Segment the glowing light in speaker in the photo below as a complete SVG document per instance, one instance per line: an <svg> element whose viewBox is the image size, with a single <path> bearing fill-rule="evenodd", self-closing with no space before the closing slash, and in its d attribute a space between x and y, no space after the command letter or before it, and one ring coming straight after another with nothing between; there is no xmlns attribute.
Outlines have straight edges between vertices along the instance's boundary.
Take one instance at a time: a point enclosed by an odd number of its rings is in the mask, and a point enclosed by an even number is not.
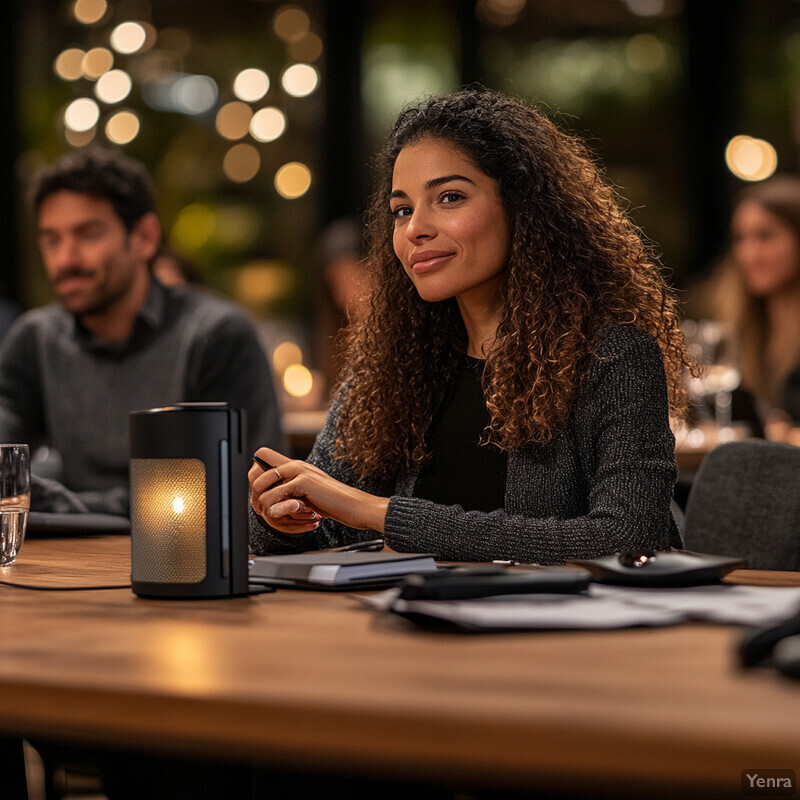
<svg viewBox="0 0 800 800"><path fill-rule="evenodd" d="M132 541L132 580L158 583L196 583L206 578L206 475L204 463L197 459L135 459L130 460L131 524L137 535Z"/></svg>

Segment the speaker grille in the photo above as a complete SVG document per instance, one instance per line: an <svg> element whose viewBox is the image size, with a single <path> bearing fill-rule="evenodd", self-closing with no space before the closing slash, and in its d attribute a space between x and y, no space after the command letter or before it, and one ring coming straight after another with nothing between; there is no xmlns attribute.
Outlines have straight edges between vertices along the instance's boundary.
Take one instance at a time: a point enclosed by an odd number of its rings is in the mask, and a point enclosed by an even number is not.
<svg viewBox="0 0 800 800"><path fill-rule="evenodd" d="M132 580L138 582L163 583L198 583L206 577L206 480L205 465L199 459L131 459L130 466Z"/></svg>

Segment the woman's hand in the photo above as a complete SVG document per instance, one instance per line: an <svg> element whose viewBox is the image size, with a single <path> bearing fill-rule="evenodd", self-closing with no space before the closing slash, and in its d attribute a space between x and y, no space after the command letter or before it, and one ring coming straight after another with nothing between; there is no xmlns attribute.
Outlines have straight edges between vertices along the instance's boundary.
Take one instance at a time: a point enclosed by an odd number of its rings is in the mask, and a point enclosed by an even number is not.
<svg viewBox="0 0 800 800"><path fill-rule="evenodd" d="M389 499L374 496L333 479L323 471L304 461L292 460L271 449L264 447L255 452L257 457L272 466L267 470L255 461L248 474L252 491L251 500L252 507L270 526L284 533L306 533L316 529L321 518L329 518L353 528L374 530L383 533Z"/></svg>

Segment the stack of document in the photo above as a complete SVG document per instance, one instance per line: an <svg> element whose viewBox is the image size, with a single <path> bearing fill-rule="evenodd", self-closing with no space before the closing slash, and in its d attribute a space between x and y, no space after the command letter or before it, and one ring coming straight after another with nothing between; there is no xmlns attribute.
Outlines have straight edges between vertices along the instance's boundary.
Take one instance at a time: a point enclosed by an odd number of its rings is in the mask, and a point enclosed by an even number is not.
<svg viewBox="0 0 800 800"><path fill-rule="evenodd" d="M409 574L430 572L438 570L433 555L384 552L322 552L318 551L289 555L257 557L251 561L249 570L250 582L265 585L305 588L333 588L348 589L381 587L394 584Z"/></svg>

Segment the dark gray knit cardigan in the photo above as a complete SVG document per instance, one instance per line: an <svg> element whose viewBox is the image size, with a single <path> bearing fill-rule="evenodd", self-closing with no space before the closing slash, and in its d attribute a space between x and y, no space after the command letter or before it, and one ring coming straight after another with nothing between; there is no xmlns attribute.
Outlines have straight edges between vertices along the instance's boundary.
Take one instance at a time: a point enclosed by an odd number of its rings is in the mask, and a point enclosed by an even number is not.
<svg viewBox="0 0 800 800"><path fill-rule="evenodd" d="M609 329L590 367L587 379L567 425L547 445L529 445L510 451L504 507L488 513L442 505L413 496L416 474L401 473L392 481L357 480L343 461L332 458L339 404L335 401L308 460L337 479L369 492L390 497L383 538L394 551L430 552L445 560L471 561L512 560L524 563L559 564L570 558L594 558L633 548L663 549L682 544L670 507L675 478L674 439L669 426L666 382L661 353L652 336L623 324ZM272 530L250 509L250 547L257 554L294 552L322 548L373 537L375 533L355 530L325 519L316 531L303 535L288 535Z"/></svg>

